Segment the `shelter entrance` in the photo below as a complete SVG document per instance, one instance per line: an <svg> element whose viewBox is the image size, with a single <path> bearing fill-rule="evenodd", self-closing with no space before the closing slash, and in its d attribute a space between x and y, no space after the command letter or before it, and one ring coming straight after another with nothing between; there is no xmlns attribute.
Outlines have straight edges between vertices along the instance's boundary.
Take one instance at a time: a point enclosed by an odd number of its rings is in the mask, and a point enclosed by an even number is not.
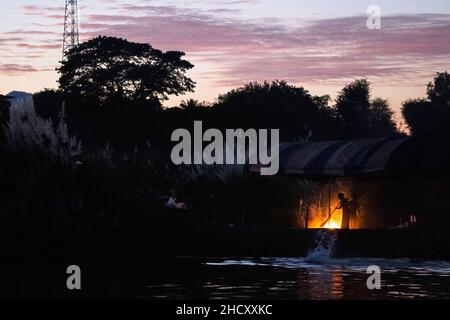
<svg viewBox="0 0 450 320"><path fill-rule="evenodd" d="M448 195L450 171L450 149L442 141L423 138L395 137L387 139L372 139L349 141L331 141L307 143L290 143L280 146L280 175L295 179L303 191L299 198L297 227L310 229L321 228L339 229L348 224L350 229L367 229L404 228L416 224L439 227L449 223L450 199ZM252 172L259 172L259 165L249 167ZM350 212L350 217L345 215L344 211ZM439 200L434 199L441 193Z"/></svg>

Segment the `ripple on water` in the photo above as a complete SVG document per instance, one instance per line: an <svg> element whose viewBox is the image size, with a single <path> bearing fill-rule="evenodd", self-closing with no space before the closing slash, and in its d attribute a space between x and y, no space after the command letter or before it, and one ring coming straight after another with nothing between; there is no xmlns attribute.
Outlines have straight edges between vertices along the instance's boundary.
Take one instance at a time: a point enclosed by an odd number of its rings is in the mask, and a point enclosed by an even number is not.
<svg viewBox="0 0 450 320"><path fill-rule="evenodd" d="M245 272L245 279L235 277L241 281L247 282L233 290L246 290L245 295L252 297L261 298L263 292L270 292L270 298L291 299L317 298L324 299L367 299L378 298L411 299L415 298L422 299L438 298L450 299L450 262L435 261L415 263L407 259L330 259L325 262L309 261L303 258L262 258L257 260L251 259L225 259L221 262L207 263L207 266L213 269L220 266L225 268L222 272L227 272L230 276L227 281L232 281L235 273ZM369 265L378 265L382 270L382 290L375 292L367 290L365 282L368 276L366 270ZM221 289L226 288L226 283L221 283Z"/></svg>

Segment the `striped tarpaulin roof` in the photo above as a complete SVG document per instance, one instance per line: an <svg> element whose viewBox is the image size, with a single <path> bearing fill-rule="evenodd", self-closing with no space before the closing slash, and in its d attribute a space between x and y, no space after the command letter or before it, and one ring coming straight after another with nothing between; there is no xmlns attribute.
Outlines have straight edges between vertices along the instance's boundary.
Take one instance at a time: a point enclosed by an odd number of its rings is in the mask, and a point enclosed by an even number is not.
<svg viewBox="0 0 450 320"><path fill-rule="evenodd" d="M325 176L346 176L377 172L383 171L386 167L391 155L407 138L392 138L388 139L372 139L349 141L332 141L308 143L291 143L280 145L280 167L279 174L290 175ZM251 166L249 171L258 173L260 169L259 166Z"/></svg>

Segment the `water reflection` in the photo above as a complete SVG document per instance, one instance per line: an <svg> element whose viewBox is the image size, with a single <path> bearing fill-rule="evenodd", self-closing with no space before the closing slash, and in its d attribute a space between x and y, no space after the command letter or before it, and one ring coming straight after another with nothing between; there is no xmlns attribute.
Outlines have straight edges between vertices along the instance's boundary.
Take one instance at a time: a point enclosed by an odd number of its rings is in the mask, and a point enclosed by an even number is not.
<svg viewBox="0 0 450 320"><path fill-rule="evenodd" d="M321 299L437 299L450 299L450 263L444 262L433 262L413 263L408 260L362 259L333 259L324 263L314 263L308 262L304 259L288 259L264 258L235 260L229 259L217 259L196 264L190 260L189 267L185 267L181 264L175 269L161 273L157 281L153 276L148 281L139 297L155 299L211 299L215 300L226 299ZM379 265L382 270L382 290L369 291L366 286L367 275L366 270L369 265Z"/></svg>

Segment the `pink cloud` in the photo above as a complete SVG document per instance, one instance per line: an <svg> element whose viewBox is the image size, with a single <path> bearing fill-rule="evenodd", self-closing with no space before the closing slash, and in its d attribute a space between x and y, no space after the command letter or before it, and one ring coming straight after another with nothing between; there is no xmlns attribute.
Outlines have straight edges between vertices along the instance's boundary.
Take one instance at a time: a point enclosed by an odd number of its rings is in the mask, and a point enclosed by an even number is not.
<svg viewBox="0 0 450 320"><path fill-rule="evenodd" d="M369 30L366 26L366 17L355 17L314 21L304 26L295 27L276 24L225 20L210 14L199 14L187 13L170 16L149 15L135 16L130 13L126 15L97 15L87 16L89 23L100 24L99 28L83 33L86 39L100 34L123 37L133 41L148 42L159 48L167 50L185 50L196 63L206 62L217 65L217 69L202 75L218 85L234 85L253 80L285 79L294 82L331 81L359 77L396 77L396 81L410 82L419 80L417 76L420 72L432 73L444 68L443 60L450 57L450 15L421 15L384 17L382 30ZM138 10L139 6L127 7L129 11Z"/></svg>
<svg viewBox="0 0 450 320"><path fill-rule="evenodd" d="M0 73L6 74L8 75L23 74L37 72L43 71L46 69L39 69L29 65L11 64L0 64Z"/></svg>
<svg viewBox="0 0 450 320"><path fill-rule="evenodd" d="M53 12L57 12L59 13L64 12L65 8L60 6L50 6L30 5L25 5L21 7L21 8L24 14L29 15L36 15L41 16L46 13Z"/></svg>
<svg viewBox="0 0 450 320"><path fill-rule="evenodd" d="M154 47L166 50L181 50L187 52L188 58L196 65L207 65L209 69L198 75L213 85L222 86L238 85L248 81L282 79L297 83L339 83L355 77L375 77L380 82L393 82L397 85L406 84L421 84L435 72L446 69L450 60L450 15L404 15L383 17L381 30L367 30L365 16L318 20L293 24L274 18L246 21L224 17L236 10L225 6L245 2L256 2L251 0L208 1L219 5L209 10L196 11L169 5L132 5L108 0L103 2L114 5L115 10L109 10L110 14L83 14L81 34L83 41L99 35L119 36L133 41L151 43ZM24 13L31 15L39 15L52 19L53 24L38 26L29 31L22 29L4 33L11 37L0 41L7 45L8 50L17 50L17 56L34 55L29 50L61 50L60 39L62 27L62 7L23 6ZM25 36L40 35L40 40L25 41ZM51 36L56 42L44 41L44 36Z"/></svg>

